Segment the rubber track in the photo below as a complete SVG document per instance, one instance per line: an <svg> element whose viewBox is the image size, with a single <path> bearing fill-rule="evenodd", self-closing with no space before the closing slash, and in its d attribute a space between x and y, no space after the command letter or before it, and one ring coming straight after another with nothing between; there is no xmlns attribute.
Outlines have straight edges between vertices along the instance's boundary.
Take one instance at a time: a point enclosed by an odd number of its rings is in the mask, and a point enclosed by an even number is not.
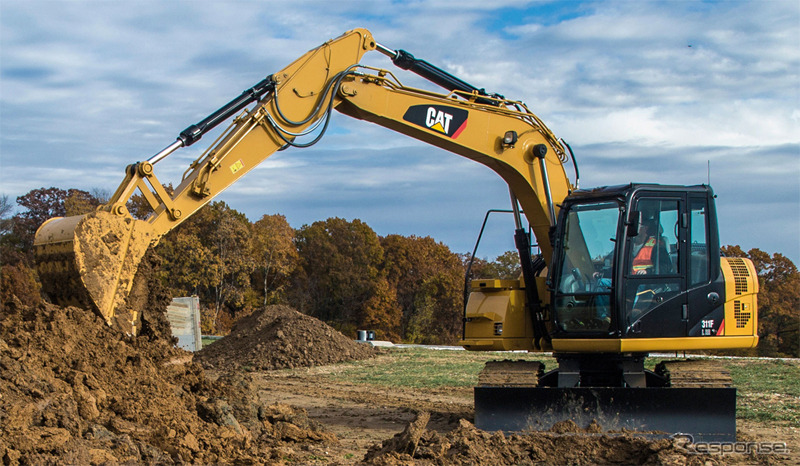
<svg viewBox="0 0 800 466"><path fill-rule="evenodd" d="M536 361L512 360L504 360L502 361L490 361L486 363L483 369L479 374L478 383L479 386L511 387L537 387L538 381L544 370L544 365L540 362Z"/></svg>
<svg viewBox="0 0 800 466"><path fill-rule="evenodd" d="M726 388L732 386L732 379L729 372L724 366L722 362L707 360L684 360L662 361L656 368L655 372L668 377L671 387L684 388Z"/></svg>

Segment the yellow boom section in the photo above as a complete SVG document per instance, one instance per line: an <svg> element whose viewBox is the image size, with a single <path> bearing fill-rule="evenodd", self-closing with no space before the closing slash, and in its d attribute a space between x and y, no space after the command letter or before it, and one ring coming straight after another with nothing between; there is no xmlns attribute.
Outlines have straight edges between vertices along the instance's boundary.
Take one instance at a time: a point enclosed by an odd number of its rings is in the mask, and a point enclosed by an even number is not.
<svg viewBox="0 0 800 466"><path fill-rule="evenodd" d="M571 187L563 165L566 160L564 149L552 133L522 102L494 99L496 105L478 103L476 98L455 93L444 95L406 87L379 70L378 75L357 75L341 85L340 93L342 100L336 108L340 112L378 124L483 164L501 176L519 201L537 239L544 258L549 263L552 253L548 233L556 218L551 218L546 192L558 203L568 195ZM513 144L503 141L510 131L517 135ZM546 147L546 153L542 159L536 156L536 149ZM556 216L559 207L552 205Z"/></svg>
<svg viewBox="0 0 800 466"><path fill-rule="evenodd" d="M405 87L389 72L357 65L364 53L380 47L368 31L357 28L312 50L256 86L264 94L252 109L241 113L211 147L192 163L172 195L168 194L155 176L154 165L177 148L193 143L201 135L196 124L184 131L176 142L147 161L128 166L126 176L110 201L91 215L50 220L43 225L35 237L40 271L57 283L72 283L88 292L82 301L90 304L112 325L134 335L138 330L138 315L126 302L139 262L150 246L275 152L289 146L308 146L295 141L302 136L316 133L322 136L333 108L349 116L372 122L481 163L498 173L509 185L514 197L518 199L537 237L546 261L551 255L548 233L557 211L556 205L571 189L563 167L566 156L560 143L545 125L520 102L458 90L445 94ZM140 191L154 211L146 220L133 219L125 206L132 195ZM75 290L60 288L46 290L60 302L74 301ZM228 105L199 124L211 120Z"/></svg>

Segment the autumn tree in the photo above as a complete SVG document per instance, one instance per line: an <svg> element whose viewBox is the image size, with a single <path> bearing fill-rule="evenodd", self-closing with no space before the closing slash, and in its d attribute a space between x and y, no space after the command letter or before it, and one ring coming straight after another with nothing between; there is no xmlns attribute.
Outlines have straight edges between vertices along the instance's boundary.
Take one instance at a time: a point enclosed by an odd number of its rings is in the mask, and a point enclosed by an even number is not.
<svg viewBox="0 0 800 466"><path fill-rule="evenodd" d="M205 246L197 235L184 231L179 228L163 237L156 250L159 255L163 260L158 276L174 296L204 295L216 285L215 279L218 275L218 270L220 266L219 259L210 248Z"/></svg>
<svg viewBox="0 0 800 466"><path fill-rule="evenodd" d="M99 204L103 204L107 203L110 199L112 194L108 189L104 188L95 187L90 190L91 194Z"/></svg>
<svg viewBox="0 0 800 466"><path fill-rule="evenodd" d="M504 253L491 261L477 257L472 261L472 265L470 271L470 279L487 279L491 278L504 279L519 279L521 272L521 265L518 252L512 250ZM465 267L469 264L471 256L467 254L462 257Z"/></svg>
<svg viewBox="0 0 800 466"><path fill-rule="evenodd" d="M65 216L66 212L64 202L68 195L68 191L58 188L53 187L49 188L41 188L32 190L22 196L17 197L17 204L25 210L16 216L30 225L31 228L35 230L34 226L38 227L41 223L50 218L58 216Z"/></svg>
<svg viewBox="0 0 800 466"><path fill-rule="evenodd" d="M74 189L64 190L57 187L33 189L22 196L17 197L16 202L23 209L5 223L5 227L8 231L0 241L4 263L24 261L30 267L33 263L33 242L35 233L41 224L50 218L84 214L94 210L99 203L91 194L85 191Z"/></svg>
<svg viewBox="0 0 800 466"><path fill-rule="evenodd" d="M218 314L224 307L233 318L249 304L247 298L252 296L250 285L250 276L254 267L251 250L250 235L250 222L243 214L231 208L221 200L204 207L197 215L199 241L210 249L219 265L211 270L214 276L212 286L214 308Z"/></svg>
<svg viewBox="0 0 800 466"><path fill-rule="evenodd" d="M67 194L65 190L51 187L35 189L22 196L17 197L16 202L23 210L12 217L11 233L4 238L5 258L16 256L32 267L33 261L33 241L36 230L46 220L53 217L62 217L66 215L64 204Z"/></svg>
<svg viewBox="0 0 800 466"><path fill-rule="evenodd" d="M238 314L253 304L255 294L250 285L250 276L255 265L252 259L250 222L244 215L220 201L205 206L162 239L156 251L165 261L160 275L166 285L176 295L197 294L206 305L202 310L207 316L209 332L224 333Z"/></svg>
<svg viewBox="0 0 800 466"><path fill-rule="evenodd" d="M392 289L386 281L386 276L382 269L383 251L377 235L369 226L357 219L351 222L340 218L330 218L303 226L297 233L296 241L301 267L294 279L292 303L303 311L333 325L346 333L353 334L360 325L372 325L385 338L399 338L401 314Z"/></svg>
<svg viewBox="0 0 800 466"><path fill-rule="evenodd" d="M511 250L506 252L499 256L492 262L491 261L489 269L487 272L491 274L489 278L510 279L518 279L521 274L521 263L518 251Z"/></svg>
<svg viewBox="0 0 800 466"><path fill-rule="evenodd" d="M758 249L751 249L746 253L738 246L726 246L721 249L726 256L751 258L758 273L759 286L758 301L758 322L759 344L757 348L758 354L764 356L789 356L800 357L800 275L796 266L791 260L779 253L775 253L771 256L767 253Z"/></svg>
<svg viewBox="0 0 800 466"><path fill-rule="evenodd" d="M127 201L126 206L132 217L136 219L144 220L154 211L142 193L137 190ZM172 196L174 193L172 183L162 184L162 185L168 195ZM100 196L104 193L100 192Z"/></svg>
<svg viewBox="0 0 800 466"><path fill-rule="evenodd" d="M75 189L69 189L64 200L64 211L66 216L75 216L89 213L95 210L100 204L99 199L89 192Z"/></svg>
<svg viewBox="0 0 800 466"><path fill-rule="evenodd" d="M437 344L454 343L460 335L463 306L462 294L463 280L463 269L459 256L451 252L449 248L429 237L389 235L380 239L384 250L384 260L382 266L387 275L389 283L394 287L402 312L402 335L404 341L416 343Z"/></svg>
<svg viewBox="0 0 800 466"><path fill-rule="evenodd" d="M401 316L401 311L397 303L395 291L389 284L385 277L381 276L374 283L374 287L364 305L364 309L356 327L367 329L372 329L380 331L381 338L397 341L401 338L399 332Z"/></svg>
<svg viewBox="0 0 800 466"><path fill-rule="evenodd" d="M253 285L261 288L263 295L263 304L284 302L290 278L298 265L299 256L294 243L295 232L283 215L276 214L274 215L264 215L252 225L252 245L255 268L252 277Z"/></svg>
<svg viewBox="0 0 800 466"><path fill-rule="evenodd" d="M224 325L220 325L220 316L225 321L221 307L212 306L208 305L214 297L213 293L220 265L218 257L200 239L191 229L183 229L181 225L162 238L155 251L162 259L160 268L157 273L161 281L169 291L173 297L197 295L200 299L201 331L205 334L217 334L224 333Z"/></svg>
<svg viewBox="0 0 800 466"><path fill-rule="evenodd" d="M2 195L0 198L0 264L17 263L23 259L17 251L12 237L14 222L11 216L13 210L13 206L7 195Z"/></svg>

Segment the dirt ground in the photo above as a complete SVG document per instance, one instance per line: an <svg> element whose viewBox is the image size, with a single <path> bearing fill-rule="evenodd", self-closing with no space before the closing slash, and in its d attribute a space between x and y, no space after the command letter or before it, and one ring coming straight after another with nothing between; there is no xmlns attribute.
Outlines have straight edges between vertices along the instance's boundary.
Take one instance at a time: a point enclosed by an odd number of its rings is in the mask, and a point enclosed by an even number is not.
<svg viewBox="0 0 800 466"><path fill-rule="evenodd" d="M302 461L305 455L296 451L306 445L322 445L336 441L334 436L308 418L303 411L284 404L261 404L247 374L228 374L211 381L189 353L171 346L171 342L145 335L134 338L124 336L112 330L98 317L85 309L47 305L28 307L7 303L0 311L0 461L5 465L30 464L166 464L273 463Z"/></svg>
<svg viewBox="0 0 800 466"><path fill-rule="evenodd" d="M195 355L195 360L208 369L224 368L228 370L242 369L248 371L317 366L373 357L376 353L371 346L359 344L317 319L303 314L288 306L282 305L272 305L256 311L238 321L228 336L203 349Z"/></svg>
<svg viewBox="0 0 800 466"><path fill-rule="evenodd" d="M566 424L550 432L509 435L479 431L473 427L471 389L408 389L360 385L327 377L338 365L322 365L297 369L243 372L240 367L231 371L205 370L190 354L175 348L158 331L164 324L152 321L138 338L126 337L112 330L98 317L86 309L48 305L26 306L10 301L0 309L0 460L4 465L33 464L575 464L797 464L800 445L796 429L741 425L740 440L788 442L793 455L699 455L678 441L649 439L625 433L608 435ZM300 352L297 360L308 356Z"/></svg>
<svg viewBox="0 0 800 466"><path fill-rule="evenodd" d="M653 442L630 434L604 435L567 426L553 432L506 436L478 431L469 423L473 419L472 390L467 388L442 390L424 389L382 388L332 380L325 375L336 370L336 365L289 371L267 371L254 374L254 384L258 391L260 400L265 403L281 402L305 410L310 418L319 423L338 438L338 443L327 445L315 452L329 464L361 464L365 461L375 464L703 464L800 464L800 427L768 427L755 423L738 422L738 438L740 442L770 442L785 443L790 454L700 454L680 442L666 440ZM393 445L382 456L374 454L382 444L399 435L416 419L420 412L429 415L414 454L408 454L407 444ZM366 455L372 449L372 456Z"/></svg>
<svg viewBox="0 0 800 466"><path fill-rule="evenodd" d="M409 389L360 385L327 377L339 362L369 357L390 358L347 339L323 323L281 306L257 311L229 337L213 344L199 357L174 347L164 313L169 297L146 275L135 283L129 304L142 315L142 332L137 336L127 336L113 329L89 309L48 304L28 305L16 299L0 303L0 461L5 466L36 464L430 464L797 464L800 460L800 437L796 428L767 428L757 425L741 425L740 439L749 442L787 442L791 455L701 455L679 440L655 440L628 433L603 434L596 425L583 429L567 421L548 432L506 435L479 431L472 424L472 389ZM279 367L294 368L287 370L265 370Z"/></svg>
<svg viewBox="0 0 800 466"><path fill-rule="evenodd" d="M308 448L336 443L337 439L322 426L309 419L304 411L284 404L262 404L248 374L236 371L210 379L201 365L193 361L193 355L175 347L164 312L170 299L145 266L137 277L127 303L141 316L141 332L135 337L109 327L103 319L87 308L47 304L25 304L15 297L0 303L0 461L4 466L42 464L302 464L309 461Z"/></svg>

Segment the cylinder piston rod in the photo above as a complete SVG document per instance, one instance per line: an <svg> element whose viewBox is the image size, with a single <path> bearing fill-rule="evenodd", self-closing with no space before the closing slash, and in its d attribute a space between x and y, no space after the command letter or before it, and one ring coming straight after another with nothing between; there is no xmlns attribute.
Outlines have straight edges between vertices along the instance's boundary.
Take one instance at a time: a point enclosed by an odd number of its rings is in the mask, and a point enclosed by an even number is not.
<svg viewBox="0 0 800 466"><path fill-rule="evenodd" d="M169 155L176 150L181 147L183 147L183 142L179 139L178 139L167 147L158 153L151 157L148 161L150 164L154 164L158 162Z"/></svg>
<svg viewBox="0 0 800 466"><path fill-rule="evenodd" d="M466 93L495 98L503 98L497 94L490 95L484 89L480 89L468 83L440 68L422 59L418 59L408 52L404 50L393 50L380 44L376 44L376 50L389 57L395 65L402 69L408 70L450 91L456 90ZM498 105L498 101L493 99L478 97L475 102L487 105Z"/></svg>
<svg viewBox="0 0 800 466"><path fill-rule="evenodd" d="M556 221L554 203L552 198L546 165L545 157L547 152L547 146L543 144L538 144L533 147L533 155L540 160L539 161L543 179L543 185L550 218L550 223L551 227L554 226Z"/></svg>
<svg viewBox="0 0 800 466"><path fill-rule="evenodd" d="M243 109L251 103L260 100L266 93L275 89L275 83L271 76L269 76L254 86L242 92L242 94L201 121L188 127L179 134L177 140L155 155L148 159L149 163L154 164L163 159L179 148L189 146L197 141L207 132L228 119Z"/></svg>

